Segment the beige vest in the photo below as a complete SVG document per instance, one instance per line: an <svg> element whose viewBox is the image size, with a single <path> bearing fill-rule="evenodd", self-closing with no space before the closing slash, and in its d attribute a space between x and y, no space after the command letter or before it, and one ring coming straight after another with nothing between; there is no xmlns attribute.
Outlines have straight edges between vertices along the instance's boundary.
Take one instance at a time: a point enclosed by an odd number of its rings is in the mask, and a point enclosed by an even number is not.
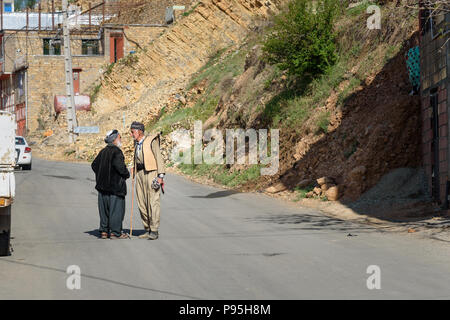
<svg viewBox="0 0 450 320"><path fill-rule="evenodd" d="M136 163L143 163L145 171L150 171L157 170L157 164L155 156L152 149L151 145L154 139L158 137L158 134L151 134L153 135L146 136L142 145L141 151L136 150Z"/></svg>

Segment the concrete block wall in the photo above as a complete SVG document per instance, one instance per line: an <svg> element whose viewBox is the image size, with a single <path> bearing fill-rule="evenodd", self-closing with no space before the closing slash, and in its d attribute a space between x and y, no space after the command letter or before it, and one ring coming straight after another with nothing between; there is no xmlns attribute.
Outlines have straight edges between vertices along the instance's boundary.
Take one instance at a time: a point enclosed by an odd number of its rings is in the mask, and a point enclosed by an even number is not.
<svg viewBox="0 0 450 320"><path fill-rule="evenodd" d="M49 59L44 56L35 56L29 60L28 77L28 108L29 128L32 132L38 128L38 118L43 111L47 114L53 114L53 101L55 95L65 95L66 93L64 74L64 57L60 56ZM106 65L105 56L89 57L90 58L76 57L73 58L73 69L82 69L80 76L80 94L90 95L89 87L100 75L99 71Z"/></svg>
<svg viewBox="0 0 450 320"><path fill-rule="evenodd" d="M435 93L437 100L438 136L438 141L439 163L435 165L439 166L439 199L435 199L443 203L446 197L446 186L450 174L449 161L450 157L449 138L450 133L449 129L450 85L449 77L450 51L450 46L448 41L448 35L439 37L432 39L430 31L421 36L420 42L421 80L421 87L420 91L421 99L422 123L422 154L423 164L427 178L428 191L432 195L432 165L434 161L434 151L432 147L433 131L433 109L431 103L431 95Z"/></svg>

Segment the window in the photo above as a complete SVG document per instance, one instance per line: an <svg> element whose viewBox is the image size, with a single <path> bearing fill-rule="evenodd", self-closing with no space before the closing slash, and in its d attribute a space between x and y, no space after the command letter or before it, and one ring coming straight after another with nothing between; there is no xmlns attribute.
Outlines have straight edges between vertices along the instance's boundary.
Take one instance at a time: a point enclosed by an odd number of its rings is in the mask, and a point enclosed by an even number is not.
<svg viewBox="0 0 450 320"><path fill-rule="evenodd" d="M16 87L15 94L15 100L17 103L21 103L25 101L25 71L21 71L15 74L15 89Z"/></svg>
<svg viewBox="0 0 450 320"><path fill-rule="evenodd" d="M449 32L449 22L445 20L447 15L447 18L450 18L446 12L444 11L440 11L431 19L432 27L432 37L435 38L439 36L439 35L443 35Z"/></svg>
<svg viewBox="0 0 450 320"><path fill-rule="evenodd" d="M12 12L12 3L4 3L4 12Z"/></svg>
<svg viewBox="0 0 450 320"><path fill-rule="evenodd" d="M16 137L15 140L15 144L18 145L25 145L25 141L24 139L20 137Z"/></svg>
<svg viewBox="0 0 450 320"><path fill-rule="evenodd" d="M99 45L99 40L82 40L82 55L98 55L100 54Z"/></svg>
<svg viewBox="0 0 450 320"><path fill-rule="evenodd" d="M43 39L43 54L46 55L61 55L61 41L60 39L56 39L53 38L49 39Z"/></svg>
<svg viewBox="0 0 450 320"><path fill-rule="evenodd" d="M421 22L422 34L428 33L426 32L431 31L431 38L434 39L438 37L439 35L443 35L449 32L450 28L449 27L449 22L447 21L450 17L449 13L444 12L446 11L440 10L441 11L428 9L422 9L420 15L420 20Z"/></svg>
<svg viewBox="0 0 450 320"><path fill-rule="evenodd" d="M420 21L422 32L422 34L424 34L431 30L431 15L430 10L426 9L424 9L420 11Z"/></svg>
<svg viewBox="0 0 450 320"><path fill-rule="evenodd" d="M0 36L0 61L3 60L4 56L3 52L4 52L3 42L3 38L4 37Z"/></svg>

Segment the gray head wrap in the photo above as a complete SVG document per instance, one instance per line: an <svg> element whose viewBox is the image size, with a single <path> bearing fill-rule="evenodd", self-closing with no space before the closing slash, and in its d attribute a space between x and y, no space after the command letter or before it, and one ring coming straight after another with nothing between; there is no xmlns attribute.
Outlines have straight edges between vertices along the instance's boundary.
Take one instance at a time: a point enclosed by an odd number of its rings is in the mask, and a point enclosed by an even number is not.
<svg viewBox="0 0 450 320"><path fill-rule="evenodd" d="M110 144L114 142L119 135L119 134L118 130L114 129L114 130L109 131L106 136L104 140L106 144L107 143Z"/></svg>

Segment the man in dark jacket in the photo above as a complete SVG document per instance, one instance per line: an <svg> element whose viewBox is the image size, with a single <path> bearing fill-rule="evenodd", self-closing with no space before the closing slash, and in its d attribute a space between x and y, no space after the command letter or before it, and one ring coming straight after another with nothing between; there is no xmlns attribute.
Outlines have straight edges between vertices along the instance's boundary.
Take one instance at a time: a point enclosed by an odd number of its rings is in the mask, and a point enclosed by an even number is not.
<svg viewBox="0 0 450 320"><path fill-rule="evenodd" d="M107 146L101 150L93 162L91 166L96 176L96 185L95 187L98 192L98 203L100 218L100 226L99 230L101 234L101 238L106 239L109 234L111 239L124 239L129 237L122 232L122 224L125 213L125 198L127 191L126 180L131 176L125 164L123 152L121 150L121 136L117 130L113 130L107 133L105 140Z"/></svg>

